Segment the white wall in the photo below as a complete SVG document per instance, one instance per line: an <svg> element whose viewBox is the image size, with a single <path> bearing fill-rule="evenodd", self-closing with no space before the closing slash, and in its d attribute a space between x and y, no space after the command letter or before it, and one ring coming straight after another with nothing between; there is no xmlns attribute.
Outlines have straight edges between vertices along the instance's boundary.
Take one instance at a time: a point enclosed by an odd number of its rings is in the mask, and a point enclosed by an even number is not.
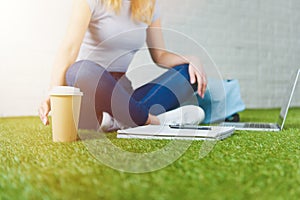
<svg viewBox="0 0 300 200"><path fill-rule="evenodd" d="M186 0L183 5L182 0L161 0L163 12L163 26L183 33L191 37L205 48L213 59L224 78L235 78L239 79L241 86L241 93L247 107L279 107L281 104L281 98L285 93L286 87L292 73L298 68L300 68L300 28L299 24L300 18L300 1L296 0L242 0ZM293 105L300 106L300 88L298 87L293 101ZM185 41L181 40L182 46L186 45ZM173 43L179 42L171 39Z"/></svg>
<svg viewBox="0 0 300 200"><path fill-rule="evenodd" d="M66 29L68 15L70 14L71 0L53 0L49 1L41 0L16 0L12 1L1 1L0 6L0 22L1 26L0 37L0 90L1 94L0 103L0 116L37 115L37 108L42 99L46 94L51 71L51 66L57 49Z"/></svg>
<svg viewBox="0 0 300 200"><path fill-rule="evenodd" d="M300 66L300 29L299 25L300 17L300 1L296 0L217 0L188 0L184 1L180 0L160 0L164 27L178 31L193 39L207 50L217 65L224 78L238 78L240 82L242 95L247 107L278 107L285 88L285 83L289 80L291 72ZM37 115L37 108L42 98L46 95L54 56L65 31L70 10L73 0L54 0L50 1L40 0L17 0L13 1L0 1L0 22L1 26L0 37L0 116ZM159 73L153 68L148 68L149 72L135 78L134 83L137 85ZM184 41L175 41L171 39L178 35L167 34L167 44L171 46L173 41L178 45L185 45ZM145 60L143 51L133 64L135 66ZM293 104L300 107L300 95L297 91Z"/></svg>

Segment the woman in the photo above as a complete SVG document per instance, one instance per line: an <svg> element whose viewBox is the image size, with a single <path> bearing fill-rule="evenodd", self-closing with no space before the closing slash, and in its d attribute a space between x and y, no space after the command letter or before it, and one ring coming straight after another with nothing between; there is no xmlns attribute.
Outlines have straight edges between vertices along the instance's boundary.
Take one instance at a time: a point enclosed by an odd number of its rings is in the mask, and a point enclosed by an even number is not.
<svg viewBox="0 0 300 200"><path fill-rule="evenodd" d="M179 56L165 50L161 29L161 24L157 2L153 0L75 0L66 36L63 41L54 64L50 87L61 85L69 85L78 87L84 92L83 105L81 119L85 119L93 110L100 125L107 126L107 116L112 116L126 126L132 126L150 124L161 124L162 119L155 115L177 108L197 90L198 94L203 98L206 88L206 76L199 61L195 57L187 56ZM133 91L129 81L124 75L136 51L143 46L145 40L152 58L157 65L171 69L153 81ZM45 125L50 124L47 117L50 110L50 99L48 96L39 109L39 114L42 121ZM81 123L81 128L96 128L94 122Z"/></svg>

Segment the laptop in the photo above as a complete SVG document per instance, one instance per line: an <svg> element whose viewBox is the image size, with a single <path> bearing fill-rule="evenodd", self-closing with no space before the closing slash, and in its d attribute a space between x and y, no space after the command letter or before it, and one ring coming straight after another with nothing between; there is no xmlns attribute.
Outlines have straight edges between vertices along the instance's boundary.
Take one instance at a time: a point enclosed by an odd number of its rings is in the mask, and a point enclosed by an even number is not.
<svg viewBox="0 0 300 200"><path fill-rule="evenodd" d="M246 122L224 122L219 125L221 126L230 126L235 127L235 130L239 130L260 131L280 131L283 129L284 125L290 105L297 84L298 78L299 80L300 69L298 69L296 73L297 74L294 74L288 87L286 96L284 96L284 100L279 115L278 122L276 123L266 123Z"/></svg>

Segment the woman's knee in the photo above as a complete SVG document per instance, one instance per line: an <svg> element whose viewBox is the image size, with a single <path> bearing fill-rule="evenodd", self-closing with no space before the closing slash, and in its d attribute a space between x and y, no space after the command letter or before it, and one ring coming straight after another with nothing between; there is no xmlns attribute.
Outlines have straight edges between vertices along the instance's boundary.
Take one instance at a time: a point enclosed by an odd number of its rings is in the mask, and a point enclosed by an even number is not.
<svg viewBox="0 0 300 200"><path fill-rule="evenodd" d="M189 64L180 64L182 65L178 65L172 68L177 71L186 77L187 76L189 76L189 71L188 73L189 69Z"/></svg>
<svg viewBox="0 0 300 200"><path fill-rule="evenodd" d="M105 75L106 70L101 66L94 62L87 60L82 60L76 62L69 67L66 73L66 81L67 85L74 86L75 86L81 83L81 84L85 82L91 82L91 80L99 80L104 73Z"/></svg>
<svg viewBox="0 0 300 200"><path fill-rule="evenodd" d="M173 69L177 71L179 76L179 78L177 78L177 83L183 85L188 85L192 87L195 92L197 89L197 83L191 84L190 81L189 68L189 64L183 64L181 65L175 66Z"/></svg>

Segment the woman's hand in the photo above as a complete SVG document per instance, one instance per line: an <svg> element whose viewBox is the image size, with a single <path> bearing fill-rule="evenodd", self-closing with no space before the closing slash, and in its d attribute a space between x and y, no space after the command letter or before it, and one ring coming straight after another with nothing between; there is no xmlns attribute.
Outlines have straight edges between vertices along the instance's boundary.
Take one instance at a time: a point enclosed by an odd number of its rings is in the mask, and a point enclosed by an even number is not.
<svg viewBox="0 0 300 200"><path fill-rule="evenodd" d="M197 83L198 88L197 91L200 96L200 97L204 98L204 96L206 89L207 85L207 81L206 74L200 61L197 57L188 57L189 65L189 71L190 79L190 83L193 84Z"/></svg>
<svg viewBox="0 0 300 200"><path fill-rule="evenodd" d="M49 125L49 122L48 115L51 109L50 103L50 99L49 97L45 99L41 104L38 111L39 111L39 115L41 120L44 125Z"/></svg>

